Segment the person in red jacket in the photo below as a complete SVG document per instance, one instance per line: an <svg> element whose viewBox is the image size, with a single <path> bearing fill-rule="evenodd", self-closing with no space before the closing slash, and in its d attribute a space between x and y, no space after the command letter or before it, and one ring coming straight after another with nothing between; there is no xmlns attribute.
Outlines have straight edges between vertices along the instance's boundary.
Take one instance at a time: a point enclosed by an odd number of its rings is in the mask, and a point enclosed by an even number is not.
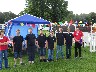
<svg viewBox="0 0 96 72"><path fill-rule="evenodd" d="M2 60L4 59L5 68L9 68L8 65L8 63L7 52L9 39L5 36L4 35L4 31L2 29L0 32L0 70L2 70Z"/></svg>
<svg viewBox="0 0 96 72"><path fill-rule="evenodd" d="M83 41L82 43L83 39L82 41L83 37L83 32L79 30L79 27L77 27L76 30L73 35L75 40L75 58L77 58L78 54L79 53L79 57L82 58L81 55L81 48ZM79 52L78 51L79 48Z"/></svg>

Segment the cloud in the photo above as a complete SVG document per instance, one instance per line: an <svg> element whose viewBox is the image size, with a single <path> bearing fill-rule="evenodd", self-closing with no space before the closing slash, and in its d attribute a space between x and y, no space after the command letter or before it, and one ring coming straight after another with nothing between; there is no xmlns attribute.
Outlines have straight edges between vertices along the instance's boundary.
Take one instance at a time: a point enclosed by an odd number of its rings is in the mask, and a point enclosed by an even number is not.
<svg viewBox="0 0 96 72"><path fill-rule="evenodd" d="M20 13L20 11L24 10L25 6L25 0L0 0L0 11L2 12L6 12L11 11L16 14Z"/></svg>
<svg viewBox="0 0 96 72"><path fill-rule="evenodd" d="M96 8L95 5L96 7L95 3L96 5L96 0L68 0L69 4L68 5L68 10L73 11L73 13L75 13L76 15L76 13L80 14L81 13L85 13L96 12Z"/></svg>

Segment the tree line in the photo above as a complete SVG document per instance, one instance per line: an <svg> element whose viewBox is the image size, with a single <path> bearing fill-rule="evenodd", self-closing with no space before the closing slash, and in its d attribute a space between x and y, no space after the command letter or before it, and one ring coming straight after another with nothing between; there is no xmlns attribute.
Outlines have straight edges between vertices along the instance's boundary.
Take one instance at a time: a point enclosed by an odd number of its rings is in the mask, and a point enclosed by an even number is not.
<svg viewBox="0 0 96 72"><path fill-rule="evenodd" d="M88 14L83 14L77 15L79 14L73 14L73 11L68 11L67 7L68 9L68 1L62 0L26 0L26 5L25 3L26 7L24 10L25 11L22 11L17 15L11 12L3 12L5 13L0 12L0 23L3 23L11 19L16 17L17 16L22 15L26 13L39 17L41 17L45 19L54 23L55 22L63 22L72 20L75 21L81 21L88 22L89 25L92 21L93 23L96 22L96 13L94 12L92 12Z"/></svg>
<svg viewBox="0 0 96 72"><path fill-rule="evenodd" d="M15 14L10 11L8 12L0 12L0 24L5 24L3 23L7 22L12 19L18 16L18 15Z"/></svg>

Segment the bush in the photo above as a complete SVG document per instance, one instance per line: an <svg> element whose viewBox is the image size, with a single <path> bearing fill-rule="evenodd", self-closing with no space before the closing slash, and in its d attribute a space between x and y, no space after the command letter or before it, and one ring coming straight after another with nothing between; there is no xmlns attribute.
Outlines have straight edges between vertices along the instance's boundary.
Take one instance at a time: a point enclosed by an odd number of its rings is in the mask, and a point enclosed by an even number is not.
<svg viewBox="0 0 96 72"><path fill-rule="evenodd" d="M8 48L8 56L13 56L13 48Z"/></svg>

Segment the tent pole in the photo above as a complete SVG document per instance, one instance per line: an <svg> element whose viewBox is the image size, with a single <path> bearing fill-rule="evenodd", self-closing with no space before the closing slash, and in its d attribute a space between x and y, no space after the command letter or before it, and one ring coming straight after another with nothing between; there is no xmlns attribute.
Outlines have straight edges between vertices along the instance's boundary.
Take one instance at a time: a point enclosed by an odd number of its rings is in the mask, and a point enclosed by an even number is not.
<svg viewBox="0 0 96 72"><path fill-rule="evenodd" d="M38 26L37 26L37 37L38 37ZM39 25L39 24L38 24Z"/></svg>
<svg viewBox="0 0 96 72"><path fill-rule="evenodd" d="M92 52L92 24L91 26L91 36L90 47L90 52Z"/></svg>

